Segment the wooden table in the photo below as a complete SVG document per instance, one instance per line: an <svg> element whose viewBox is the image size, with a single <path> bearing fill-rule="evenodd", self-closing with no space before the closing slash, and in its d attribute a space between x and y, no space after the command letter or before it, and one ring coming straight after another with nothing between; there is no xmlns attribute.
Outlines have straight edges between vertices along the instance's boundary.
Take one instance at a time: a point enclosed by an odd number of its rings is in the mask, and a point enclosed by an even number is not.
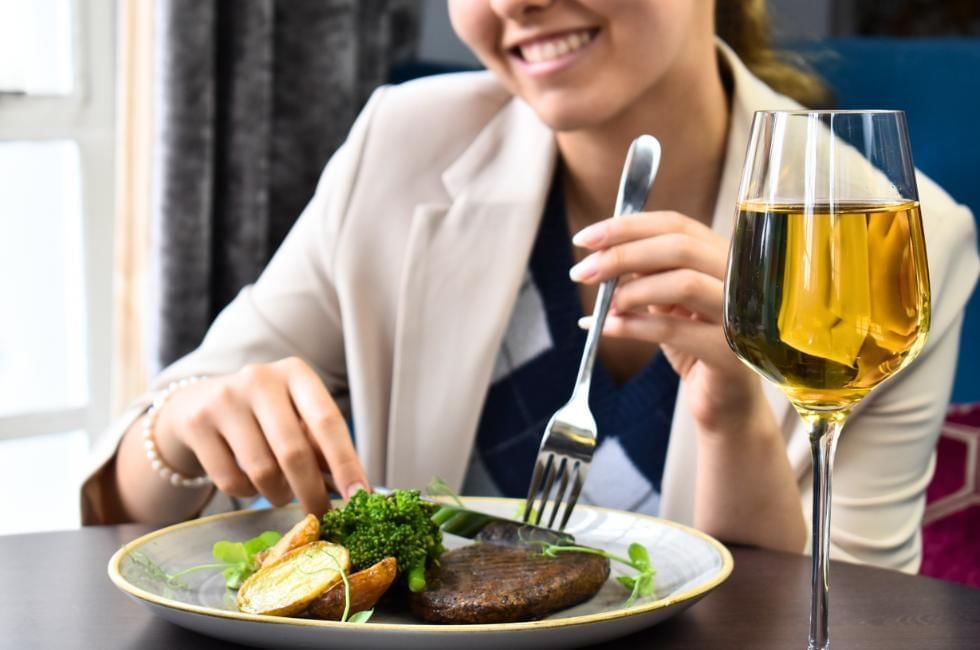
<svg viewBox="0 0 980 650"><path fill-rule="evenodd" d="M76 531L8 536L0 536L0 648L112 649L117 648L164 649L227 648L228 644L187 631L159 619L117 590L107 578L106 567L111 554L121 545L150 530L147 526L127 525L88 528ZM734 548L735 568L730 578L714 592L682 614L615 644L616 648L637 649L805 649L808 626L810 558L766 551ZM980 590L949 583L844 563L831 564L831 636L833 649L892 650L903 648L946 650L980 648Z"/></svg>

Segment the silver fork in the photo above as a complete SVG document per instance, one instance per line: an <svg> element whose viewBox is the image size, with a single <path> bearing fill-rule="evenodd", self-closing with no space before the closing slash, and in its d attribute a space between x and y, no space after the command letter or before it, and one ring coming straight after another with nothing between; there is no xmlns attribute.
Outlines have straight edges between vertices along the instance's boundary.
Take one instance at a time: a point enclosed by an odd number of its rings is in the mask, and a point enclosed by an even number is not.
<svg viewBox="0 0 980 650"><path fill-rule="evenodd" d="M578 373L570 400L553 415L545 430L538 453L524 508L523 521L540 525L556 480L558 485L546 527L553 528L561 506L565 506L558 530L564 530L580 495L596 445L597 428L588 404L591 379L602 329L618 279L614 278L603 282L600 286ZM628 151L618 193L614 216L642 211L660 164L661 150L659 141L651 135L642 135L633 141ZM571 490L566 501L566 493L570 484ZM540 505L534 506L540 494Z"/></svg>

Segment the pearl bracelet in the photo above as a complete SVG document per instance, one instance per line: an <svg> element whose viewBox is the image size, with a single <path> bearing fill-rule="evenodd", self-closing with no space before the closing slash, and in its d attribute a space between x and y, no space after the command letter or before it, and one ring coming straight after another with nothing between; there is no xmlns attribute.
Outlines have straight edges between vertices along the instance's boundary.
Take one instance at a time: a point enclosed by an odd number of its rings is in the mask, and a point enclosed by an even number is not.
<svg viewBox="0 0 980 650"><path fill-rule="evenodd" d="M212 482L208 476L188 477L178 472L161 458L155 441L154 432L156 423L160 410L175 392L185 387L207 378L202 376L191 376L170 383L164 392L157 397L147 411L142 426L142 434L147 457L153 469L157 471L163 479L175 486L193 488L205 486Z"/></svg>

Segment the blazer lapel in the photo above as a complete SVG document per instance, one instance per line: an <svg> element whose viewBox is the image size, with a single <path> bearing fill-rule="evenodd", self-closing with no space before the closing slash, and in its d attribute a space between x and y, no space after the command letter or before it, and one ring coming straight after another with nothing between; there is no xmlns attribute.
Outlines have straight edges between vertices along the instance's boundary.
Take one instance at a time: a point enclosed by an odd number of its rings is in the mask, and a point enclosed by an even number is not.
<svg viewBox="0 0 980 650"><path fill-rule="evenodd" d="M521 101L512 100L498 113L460 157L442 175L450 200L445 204L416 205L407 245L408 251L400 289L396 327L390 416L388 427L385 483L390 487L422 487L437 475L458 490L462 484L494 363L524 275L554 169L555 149L552 134Z"/></svg>

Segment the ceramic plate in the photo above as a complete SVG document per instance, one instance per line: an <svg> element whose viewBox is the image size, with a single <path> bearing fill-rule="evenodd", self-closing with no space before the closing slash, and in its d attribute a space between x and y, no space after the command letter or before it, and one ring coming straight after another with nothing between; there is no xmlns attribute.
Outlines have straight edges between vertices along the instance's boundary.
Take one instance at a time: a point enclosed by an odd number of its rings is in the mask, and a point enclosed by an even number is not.
<svg viewBox="0 0 980 650"><path fill-rule="evenodd" d="M355 624L244 614L236 610L233 592L226 589L220 571L188 574L179 588L168 583L163 573L174 573L190 566L212 562L211 547L216 540L243 540L269 529L285 531L302 517L297 507L236 512L194 520L152 532L122 547L111 559L107 571L116 586L166 620L206 635L247 645L283 648L387 648L424 646L430 648L532 648L580 646L610 640L655 624L686 609L724 581L732 571L733 560L727 549L707 534L661 519L632 513L578 505L568 527L578 543L602 548L625 557L629 543L638 542L647 547L656 571L654 595L623 608L628 592L613 579L631 570L613 563L611 577L594 599L536 622L480 625L441 625L422 623L408 614L377 610L368 623ZM467 507L501 516L512 517L521 501L505 499L463 498ZM450 548L466 545L470 541L446 535L445 545Z"/></svg>

